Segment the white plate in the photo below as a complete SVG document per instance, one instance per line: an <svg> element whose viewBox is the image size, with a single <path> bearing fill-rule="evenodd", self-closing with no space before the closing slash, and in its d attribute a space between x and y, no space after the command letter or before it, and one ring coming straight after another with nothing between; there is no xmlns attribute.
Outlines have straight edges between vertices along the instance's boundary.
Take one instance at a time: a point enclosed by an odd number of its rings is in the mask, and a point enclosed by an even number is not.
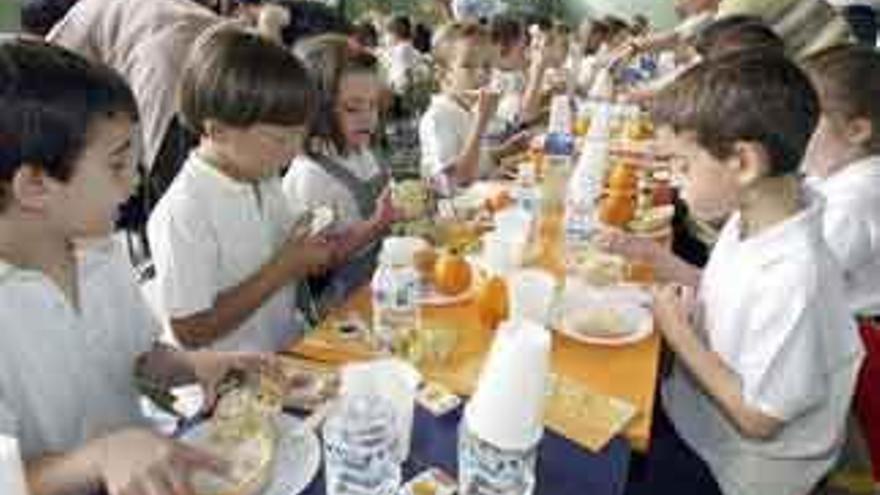
<svg viewBox="0 0 880 495"><path fill-rule="evenodd" d="M557 325L557 329L560 333L578 341L593 345L612 346L622 346L632 344L640 341L650 336L653 332L653 319L649 318L643 321L636 331L613 337L604 337L592 336L578 332L568 330L562 325Z"/></svg>
<svg viewBox="0 0 880 495"><path fill-rule="evenodd" d="M276 419L276 425L279 436L273 473L267 486L261 495L295 495L301 493L307 488L318 472L321 462L321 449L319 441L314 432L304 428L301 420L286 414L281 414ZM181 440L193 443L206 434L207 423L200 423L182 435Z"/></svg>
<svg viewBox="0 0 880 495"><path fill-rule="evenodd" d="M567 281L563 291L562 299L555 315L556 329L562 334L584 343L608 346L622 346L641 341L651 335L654 329L654 321L651 309L651 295L638 287L624 286L591 288L576 279ZM617 309L633 330L613 336L598 336L581 333L567 328L565 315L568 311L589 307L611 307Z"/></svg>

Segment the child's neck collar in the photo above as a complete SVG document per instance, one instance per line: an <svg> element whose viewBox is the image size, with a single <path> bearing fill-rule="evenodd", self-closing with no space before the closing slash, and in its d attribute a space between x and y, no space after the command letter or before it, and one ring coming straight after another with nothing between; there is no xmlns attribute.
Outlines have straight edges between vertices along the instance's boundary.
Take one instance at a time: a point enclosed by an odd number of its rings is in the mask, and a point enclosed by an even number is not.
<svg viewBox="0 0 880 495"><path fill-rule="evenodd" d="M234 181L249 184L256 183L257 181L242 174L236 166L232 164L232 160L226 155L221 148L209 141L204 141L196 148L195 152L198 157L209 165L215 168L225 176Z"/></svg>
<svg viewBox="0 0 880 495"><path fill-rule="evenodd" d="M52 280L70 302L71 306L78 309L79 303L76 254L72 241L66 235L50 230L44 222L33 220L19 216L8 216L0 219L0 260L19 269L38 272Z"/></svg>
<svg viewBox="0 0 880 495"><path fill-rule="evenodd" d="M780 177L771 177L763 178L743 192L743 197L740 205L741 219L741 234L743 238L753 237L770 228L792 217L805 207L806 201L800 178L794 175L787 175Z"/></svg>
<svg viewBox="0 0 880 495"><path fill-rule="evenodd" d="M443 92L444 95L457 105L466 111L470 111L473 102L471 97L470 99L467 95L448 90Z"/></svg>

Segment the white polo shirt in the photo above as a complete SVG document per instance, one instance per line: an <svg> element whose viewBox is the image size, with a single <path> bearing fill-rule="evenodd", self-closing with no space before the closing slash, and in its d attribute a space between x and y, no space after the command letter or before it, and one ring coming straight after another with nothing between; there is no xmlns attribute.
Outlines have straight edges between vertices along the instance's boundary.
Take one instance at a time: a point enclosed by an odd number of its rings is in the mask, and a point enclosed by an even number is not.
<svg viewBox="0 0 880 495"><path fill-rule="evenodd" d="M147 426L139 410L138 395L133 384L135 358L151 349L160 328L142 299L126 258L113 241L78 252L79 311L73 307L55 283L41 272L21 269L0 260L0 319L3 323L0 333L0 433L18 437L25 460L71 451L92 439L126 426Z"/></svg>
<svg viewBox="0 0 880 495"><path fill-rule="evenodd" d="M419 133L422 156L421 170L423 178L432 178L445 172L452 166L453 162L461 153L473 128L476 124L476 118L468 109L464 108L450 96L441 93L433 96L430 105L421 118L419 129ZM488 174L491 170L491 164L488 154L485 149L481 148L479 171L480 175Z"/></svg>
<svg viewBox="0 0 880 495"><path fill-rule="evenodd" d="M342 228L367 219L362 217L355 199L347 187L324 170L322 166L311 158L303 154L293 160L283 180L283 191L291 207L303 212L321 206L331 206L338 215L334 226ZM382 172L372 153L366 150L344 157L334 156L334 161L343 166L361 181L368 181L378 177Z"/></svg>
<svg viewBox="0 0 880 495"><path fill-rule="evenodd" d="M179 174L157 205L148 222L148 234L156 271L160 306L168 318L182 318L211 309L219 293L238 285L258 271L274 255L288 236L294 221L283 195L279 178L266 179L258 183L248 183L232 180L193 152ZM296 308L296 284L293 280L289 286L277 292L234 331L209 347L218 350L261 351L277 351L287 346L302 333L303 327L301 316Z"/></svg>
<svg viewBox="0 0 880 495"><path fill-rule="evenodd" d="M863 352L852 317L846 305L841 271L822 238L822 200L815 194L806 210L754 237L742 240L738 213L726 223L702 276L699 297L698 327L705 342L741 380L742 395L747 405L785 423L777 435L768 440L750 440L741 435L713 401L679 363L663 386L663 405L679 434L707 463L725 495L804 495L834 464L844 436L845 422Z"/></svg>
<svg viewBox="0 0 880 495"><path fill-rule="evenodd" d="M853 313L863 315L880 315L880 156L874 156L850 165L817 185L826 198L826 207L824 217L824 229L826 242L837 257L845 272L848 299Z"/></svg>

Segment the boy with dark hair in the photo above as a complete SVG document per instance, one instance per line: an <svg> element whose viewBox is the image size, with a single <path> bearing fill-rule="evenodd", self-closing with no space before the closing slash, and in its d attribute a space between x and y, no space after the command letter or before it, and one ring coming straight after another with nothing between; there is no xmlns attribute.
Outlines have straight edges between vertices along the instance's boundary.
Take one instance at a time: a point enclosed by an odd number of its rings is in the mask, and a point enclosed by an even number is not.
<svg viewBox="0 0 880 495"><path fill-rule="evenodd" d="M715 20L698 33L692 42L695 51L704 58L715 57L735 51L753 49L776 50L783 54L785 50L784 42L761 18L743 15L736 15Z"/></svg>
<svg viewBox="0 0 880 495"><path fill-rule="evenodd" d="M262 356L180 352L155 345L158 328L144 302L124 257L113 241L98 242L110 235L119 205L129 196L133 183L137 112L133 95L123 79L106 67L90 63L69 51L38 41L8 40L0 42L0 185L0 371L0 433L18 438L25 461L29 492L34 495L93 493L102 489L111 495L138 492L181 494L187 492L189 475L195 469L223 470L217 459L149 432L140 411L138 395L133 385L135 374L167 386L199 381L210 398L231 366L253 367L265 361Z"/></svg>
<svg viewBox="0 0 880 495"><path fill-rule="evenodd" d="M697 217L710 218L731 214L700 277L683 280L692 287L667 286L654 291L656 324L676 358L674 369L662 388L662 404L667 418L660 418L649 462L649 493L722 493L726 495L791 495L809 493L833 466L841 446L848 411L863 351L845 300L842 273L822 237L823 199L804 188L798 176L802 159L819 114L817 95L803 72L776 51L755 51L730 54L694 67L656 98L652 115L670 139L682 169L684 199ZM688 297L698 285L697 299Z"/></svg>

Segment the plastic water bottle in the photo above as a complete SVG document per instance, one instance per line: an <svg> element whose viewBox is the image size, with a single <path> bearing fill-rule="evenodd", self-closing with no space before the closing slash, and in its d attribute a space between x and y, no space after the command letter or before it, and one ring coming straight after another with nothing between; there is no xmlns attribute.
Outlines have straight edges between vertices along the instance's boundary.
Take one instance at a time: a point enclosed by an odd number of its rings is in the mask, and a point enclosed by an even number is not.
<svg viewBox="0 0 880 495"><path fill-rule="evenodd" d="M479 438L468 427L466 421L462 421L459 432L458 452L460 493L470 495L529 495L534 492L537 454L537 445L523 451L502 449Z"/></svg>
<svg viewBox="0 0 880 495"><path fill-rule="evenodd" d="M572 111L570 101L566 95L556 95L551 102L550 122L544 145L545 169L544 187L542 194L543 205L547 211L556 209L564 203L565 187L572 170L572 162L574 151L574 138L572 134Z"/></svg>
<svg viewBox="0 0 880 495"><path fill-rule="evenodd" d="M343 400L338 409L328 419L323 427L325 459L326 493L330 495L393 495L398 489L401 479L398 449L399 440L394 409L387 401L377 396L357 395Z"/></svg>
<svg viewBox="0 0 880 495"><path fill-rule="evenodd" d="M419 275L414 265L414 253L410 239L394 237L384 239L379 258L379 265L375 273L371 284L373 308L373 342L376 347L388 353L393 353L397 345L408 340L421 326L421 316L419 300L421 291Z"/></svg>
<svg viewBox="0 0 880 495"><path fill-rule="evenodd" d="M538 184L537 171L533 164L529 163L520 167L518 171L516 181L512 193L515 206L520 209L535 216L540 211L541 199L541 193Z"/></svg>
<svg viewBox="0 0 880 495"><path fill-rule="evenodd" d="M564 223L565 245L566 254L569 259L587 247L591 236L595 228L594 216L596 204L602 192L604 178L608 164L608 157L610 142L611 110L609 104L599 103L595 110L591 127L586 139L577 165L569 181L566 197Z"/></svg>

